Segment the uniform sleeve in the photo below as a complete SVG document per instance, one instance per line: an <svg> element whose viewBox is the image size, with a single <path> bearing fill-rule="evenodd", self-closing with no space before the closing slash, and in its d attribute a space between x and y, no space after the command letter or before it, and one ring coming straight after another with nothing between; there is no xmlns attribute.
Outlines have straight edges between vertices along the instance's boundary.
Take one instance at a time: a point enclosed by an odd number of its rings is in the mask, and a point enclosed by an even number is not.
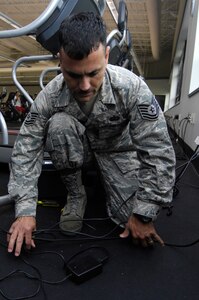
<svg viewBox="0 0 199 300"><path fill-rule="evenodd" d="M134 96L136 100L130 110L130 132L133 143L137 151L138 157L141 163L139 174L139 185L135 199L133 209L133 213L135 213L151 217L154 221L158 214L161 206L169 203L172 201L173 193L173 188L175 180L175 154L173 148L167 129L165 118L155 98L145 83L141 79L138 93Z"/></svg>
<svg viewBox="0 0 199 300"><path fill-rule="evenodd" d="M37 183L42 167L44 144L45 128L48 118L49 108L43 104L47 102L45 100L45 95L42 91L38 96L38 97L32 105L30 111L25 120L21 128L13 149L10 166L10 178L8 186L8 191L10 195L15 202L15 217L24 216L36 216L36 209L38 193Z"/></svg>

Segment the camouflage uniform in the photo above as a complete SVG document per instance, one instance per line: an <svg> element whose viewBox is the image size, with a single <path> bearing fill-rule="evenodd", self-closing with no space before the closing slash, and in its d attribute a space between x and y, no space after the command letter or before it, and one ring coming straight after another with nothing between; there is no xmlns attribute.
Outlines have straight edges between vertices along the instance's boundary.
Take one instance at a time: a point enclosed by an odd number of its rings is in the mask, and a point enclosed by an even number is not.
<svg viewBox="0 0 199 300"><path fill-rule="evenodd" d="M132 212L144 215L155 219L159 211L160 206L172 202L172 188L174 184L174 175L175 157L172 145L168 135L167 128L163 114L147 85L138 77L128 70L115 66L108 65L104 78L102 86L89 116L83 113L76 101L72 98L61 74L51 81L44 90L40 92L33 104L30 112L22 126L14 147L11 163L11 170L9 186L9 192L16 202L16 216L36 215L36 203L38 194L37 181L41 171L42 165L44 148L47 140L47 148L57 169L81 167L88 157L89 149L95 157L99 167L107 196L107 206L109 214L117 221L126 221Z"/></svg>

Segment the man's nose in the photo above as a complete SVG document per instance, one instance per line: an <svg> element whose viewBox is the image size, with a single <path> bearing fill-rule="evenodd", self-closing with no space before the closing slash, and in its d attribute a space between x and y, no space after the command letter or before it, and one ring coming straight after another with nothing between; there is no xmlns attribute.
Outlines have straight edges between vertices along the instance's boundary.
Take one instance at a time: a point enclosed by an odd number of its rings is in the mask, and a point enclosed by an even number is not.
<svg viewBox="0 0 199 300"><path fill-rule="evenodd" d="M86 91L90 89L90 78L87 76L83 76L80 80L79 84L79 88L83 91Z"/></svg>

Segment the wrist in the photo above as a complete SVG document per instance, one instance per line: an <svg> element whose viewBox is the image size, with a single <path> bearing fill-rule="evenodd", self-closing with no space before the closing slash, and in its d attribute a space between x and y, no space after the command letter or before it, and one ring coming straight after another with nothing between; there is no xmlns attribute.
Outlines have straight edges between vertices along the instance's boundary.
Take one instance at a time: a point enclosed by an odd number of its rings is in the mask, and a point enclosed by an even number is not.
<svg viewBox="0 0 199 300"><path fill-rule="evenodd" d="M134 213L133 216L141 222L145 224L152 222L152 218L147 216L142 215Z"/></svg>

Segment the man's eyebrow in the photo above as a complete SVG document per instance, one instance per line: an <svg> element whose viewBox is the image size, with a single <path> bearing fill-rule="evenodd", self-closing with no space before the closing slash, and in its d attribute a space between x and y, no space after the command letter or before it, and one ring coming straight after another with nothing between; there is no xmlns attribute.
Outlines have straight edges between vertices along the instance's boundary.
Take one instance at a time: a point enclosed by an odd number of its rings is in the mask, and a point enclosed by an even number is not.
<svg viewBox="0 0 199 300"><path fill-rule="evenodd" d="M99 72L101 69L101 68L93 70L91 72L87 73L77 73L70 71L66 70L66 69L64 70L69 76L77 78L81 78L83 76L90 76L94 75L94 74Z"/></svg>
<svg viewBox="0 0 199 300"><path fill-rule="evenodd" d="M64 72L68 74L70 77L76 78L80 78L84 75L77 73L75 73L70 71L64 70Z"/></svg>

